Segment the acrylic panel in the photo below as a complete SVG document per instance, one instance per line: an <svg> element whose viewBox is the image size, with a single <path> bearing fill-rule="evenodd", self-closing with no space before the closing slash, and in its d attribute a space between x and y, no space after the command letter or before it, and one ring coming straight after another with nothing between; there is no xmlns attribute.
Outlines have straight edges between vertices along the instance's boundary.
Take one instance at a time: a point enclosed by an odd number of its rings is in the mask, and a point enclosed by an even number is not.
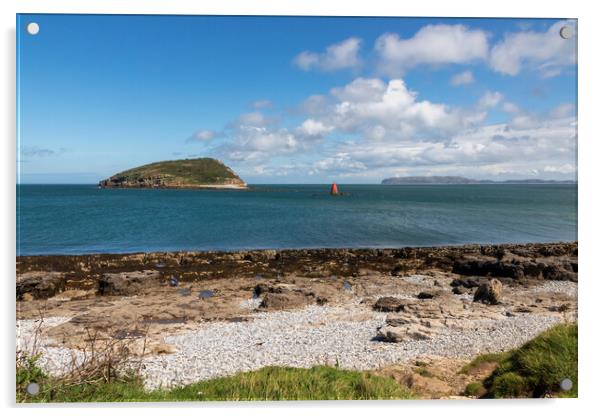
<svg viewBox="0 0 602 416"><path fill-rule="evenodd" d="M577 397L577 20L419 17L316 17L21 14L17 16L17 402L307 400L562 397Z"/></svg>

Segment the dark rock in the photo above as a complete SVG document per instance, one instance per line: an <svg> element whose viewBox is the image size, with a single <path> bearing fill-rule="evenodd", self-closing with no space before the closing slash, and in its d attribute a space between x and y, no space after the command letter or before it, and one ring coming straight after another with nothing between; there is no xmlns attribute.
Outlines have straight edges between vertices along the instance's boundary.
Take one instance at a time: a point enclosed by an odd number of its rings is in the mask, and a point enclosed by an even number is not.
<svg viewBox="0 0 602 416"><path fill-rule="evenodd" d="M405 305L405 301L401 299L393 297L380 297L377 301L373 306L374 310L382 312L398 312L404 309Z"/></svg>
<svg viewBox="0 0 602 416"><path fill-rule="evenodd" d="M525 273L522 265L520 264L509 262L504 262L497 260L484 260L463 259L455 261L452 270L453 273L469 276L481 276L504 277L509 277L515 279L520 279L524 278Z"/></svg>
<svg viewBox="0 0 602 416"><path fill-rule="evenodd" d="M494 305L500 303L502 295L502 283L496 279L492 279L488 282L483 284L479 287L475 293L473 300L475 302L481 302L481 303Z"/></svg>
<svg viewBox="0 0 602 416"><path fill-rule="evenodd" d="M417 296L418 299L431 299L435 297L435 294L434 294L427 292L420 292Z"/></svg>
<svg viewBox="0 0 602 416"><path fill-rule="evenodd" d="M452 290L453 293L457 295L465 294L467 292L465 288L461 286L455 286Z"/></svg>
<svg viewBox="0 0 602 416"><path fill-rule="evenodd" d="M272 293L270 292L265 294L259 307L263 309L276 310L282 310L305 306L310 303L310 298L304 294L299 292L277 293Z"/></svg>
<svg viewBox="0 0 602 416"><path fill-rule="evenodd" d="M397 265L391 270L390 274L393 276L399 276L403 274L406 270L406 268L401 265Z"/></svg>
<svg viewBox="0 0 602 416"><path fill-rule="evenodd" d="M556 264L546 266L542 272L544 279L549 280L556 280L578 282L578 277L577 273L573 272L572 269L568 270L560 265Z"/></svg>
<svg viewBox="0 0 602 416"><path fill-rule="evenodd" d="M125 296L129 296L137 294L150 286L148 284L157 283L161 275L158 271L148 270L146 271L140 271L117 273L106 273L99 279L98 286L98 295Z"/></svg>
<svg viewBox="0 0 602 416"><path fill-rule="evenodd" d="M474 288L480 286L481 282L478 280L468 278L464 279L460 279L456 278L451 282L451 286L454 287L463 287L469 289Z"/></svg>
<svg viewBox="0 0 602 416"><path fill-rule="evenodd" d="M18 276L16 286L16 300L23 300L23 296L26 294L30 294L35 299L44 299L54 296L64 290L66 281L65 277L62 273L54 272L29 272Z"/></svg>

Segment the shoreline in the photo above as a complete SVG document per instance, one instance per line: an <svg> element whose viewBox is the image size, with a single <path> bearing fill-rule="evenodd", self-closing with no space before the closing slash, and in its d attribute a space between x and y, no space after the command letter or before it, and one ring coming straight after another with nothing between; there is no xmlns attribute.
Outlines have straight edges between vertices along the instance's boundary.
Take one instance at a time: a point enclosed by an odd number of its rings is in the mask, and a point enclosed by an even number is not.
<svg viewBox="0 0 602 416"><path fill-rule="evenodd" d="M182 252L64 256L26 256L17 258L17 346L25 350L30 340L39 339L40 366L57 377L89 350L90 336L105 343L127 343L133 363L142 364L141 374L147 389L178 386L275 365L307 368L316 365L339 365L343 368L397 374L419 360L436 363L437 368L458 368L477 355L515 348L559 322L577 322L577 242L365 249L259 250L233 252ZM494 280L500 283L500 292L494 303L476 301L482 285L492 287ZM446 394L426 390L429 397L462 394L457 379Z"/></svg>
<svg viewBox="0 0 602 416"><path fill-rule="evenodd" d="M216 249L208 249L188 250L184 249L172 250L144 250L122 251L96 251L90 252L56 253L22 254L16 256L17 262L19 259L41 257L73 257L96 256L126 256L133 255L176 254L184 253L203 254L224 254L241 253L264 252L295 252L337 250L355 251L374 250L401 250L405 249L432 250L448 248L451 249L461 249L465 248L469 250L478 247L497 247L530 246L578 244L578 240L555 240L553 241L519 242L479 243L480 242L450 244L428 245L378 246L318 246L296 247L272 247L250 248Z"/></svg>

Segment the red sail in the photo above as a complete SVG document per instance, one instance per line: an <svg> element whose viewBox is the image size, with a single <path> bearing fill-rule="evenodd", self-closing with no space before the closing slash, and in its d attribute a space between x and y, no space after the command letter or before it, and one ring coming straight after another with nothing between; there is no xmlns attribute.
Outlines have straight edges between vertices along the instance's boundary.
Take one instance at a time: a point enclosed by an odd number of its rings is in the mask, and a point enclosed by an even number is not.
<svg viewBox="0 0 602 416"><path fill-rule="evenodd" d="M338 189L336 183L333 183L331 186L330 194L333 195L337 195L339 194Z"/></svg>

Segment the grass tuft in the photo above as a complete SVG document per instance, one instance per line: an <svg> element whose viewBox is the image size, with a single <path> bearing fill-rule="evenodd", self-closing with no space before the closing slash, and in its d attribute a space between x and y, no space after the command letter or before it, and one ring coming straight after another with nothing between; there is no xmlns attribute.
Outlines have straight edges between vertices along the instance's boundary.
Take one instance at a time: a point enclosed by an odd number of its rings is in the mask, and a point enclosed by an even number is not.
<svg viewBox="0 0 602 416"><path fill-rule="evenodd" d="M545 397L549 396L564 397L577 397L578 393L577 373L578 359L577 341L578 337L577 324L560 324L546 331L517 349L509 352L499 362L498 368L483 382L487 392L486 397L494 398L515 397ZM560 384L564 378L570 379L573 385L570 391L561 391Z"/></svg>

